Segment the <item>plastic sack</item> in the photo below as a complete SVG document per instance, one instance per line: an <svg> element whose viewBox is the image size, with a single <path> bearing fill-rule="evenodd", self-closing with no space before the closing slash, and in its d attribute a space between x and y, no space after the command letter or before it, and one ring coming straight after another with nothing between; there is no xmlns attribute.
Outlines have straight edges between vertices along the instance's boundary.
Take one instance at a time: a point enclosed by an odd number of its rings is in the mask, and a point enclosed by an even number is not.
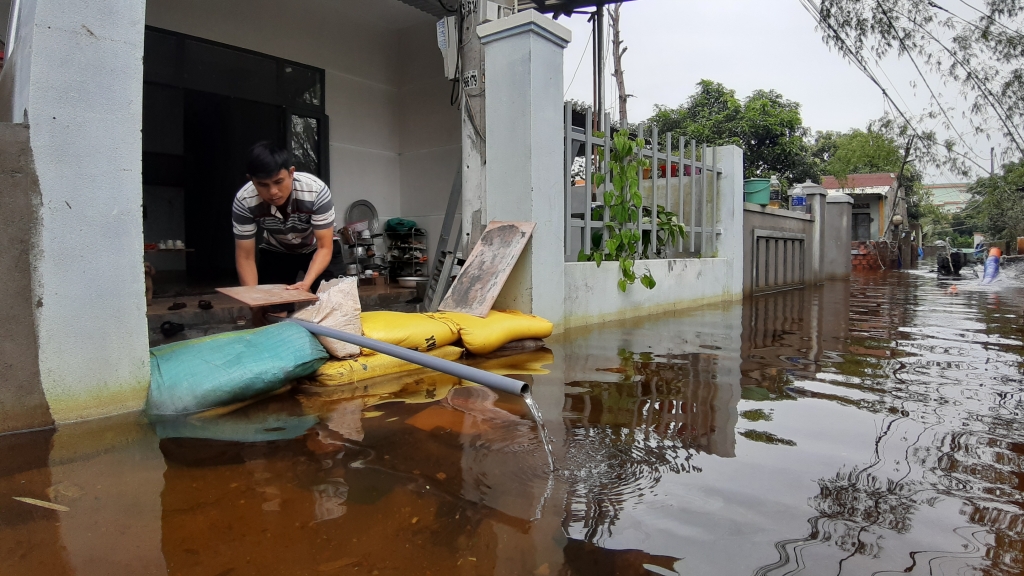
<svg viewBox="0 0 1024 576"><path fill-rule="evenodd" d="M159 346L150 350L151 381L145 412L155 415L185 414L233 403L276 390L289 381L315 372L329 355L311 334L297 324L282 323L257 329L224 333L193 340Z"/></svg>
<svg viewBox="0 0 1024 576"><path fill-rule="evenodd" d="M459 326L453 322L441 319L437 319L425 314L381 311L383 312L369 312L361 314L363 336L406 348L424 352L452 344L459 339ZM373 355L373 351L363 350L363 355Z"/></svg>
<svg viewBox="0 0 1024 576"><path fill-rule="evenodd" d="M459 326L459 333L465 347L474 354L481 355L490 353L513 341L534 338L544 339L550 336L553 330L553 324L546 319L512 310L506 311L491 310L486 318L455 312L440 312L429 315L435 319L453 322Z"/></svg>
<svg viewBox="0 0 1024 576"><path fill-rule="evenodd" d="M382 376L419 368L418 365L383 354L361 356L357 358L348 360L332 360L324 364L308 379L304 383L314 386L338 386L355 383L360 380ZM448 360L455 360L463 354L463 349L453 346L444 346L426 353L432 356Z"/></svg>
<svg viewBox="0 0 1024 576"><path fill-rule="evenodd" d="M385 226L385 231L388 232L397 233L410 232L416 227L417 223L411 220L395 217L397 218L392 218L386 221Z"/></svg>
<svg viewBox="0 0 1024 576"><path fill-rule="evenodd" d="M984 268L984 272L982 284L991 284L999 275L1000 264L999 262L1000 258L996 256L989 256L986 260Z"/></svg>
<svg viewBox="0 0 1024 576"><path fill-rule="evenodd" d="M353 277L346 277L322 283L317 292L319 301L308 307L293 313L294 318L357 335L362 335L362 330L360 314L361 308L359 299L357 279ZM358 346L323 336L316 337L330 355L336 358L351 358L359 355L361 350Z"/></svg>

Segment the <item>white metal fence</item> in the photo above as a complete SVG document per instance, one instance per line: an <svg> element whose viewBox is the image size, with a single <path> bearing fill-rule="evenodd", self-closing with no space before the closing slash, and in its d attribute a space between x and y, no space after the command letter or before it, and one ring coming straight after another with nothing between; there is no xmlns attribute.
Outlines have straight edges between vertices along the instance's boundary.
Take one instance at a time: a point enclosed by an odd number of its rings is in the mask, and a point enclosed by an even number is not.
<svg viewBox="0 0 1024 576"><path fill-rule="evenodd" d="M649 171L639 174L642 198L640 231L649 232L651 245L650 257L682 258L715 255L719 236L722 232L719 215L722 169L718 164L715 149L680 137L674 143L672 137L661 138L656 126L641 126L638 135L647 139L641 155L651 161ZM586 114L585 129L572 126L572 105L566 102L564 111L565 133L564 183L565 205L565 256L567 261L575 261L579 253L588 254L600 249L610 212L603 209L604 192L612 188L611 179L607 173L603 185L595 186L595 170L607 170L613 134L606 128L601 138L593 136L594 115L589 109ZM658 206L675 214L679 222L685 226L686 238L657 251L657 235L659 219ZM578 185L572 173L574 162L581 158L583 165L582 184ZM607 115L601 124L606 127L611 125Z"/></svg>

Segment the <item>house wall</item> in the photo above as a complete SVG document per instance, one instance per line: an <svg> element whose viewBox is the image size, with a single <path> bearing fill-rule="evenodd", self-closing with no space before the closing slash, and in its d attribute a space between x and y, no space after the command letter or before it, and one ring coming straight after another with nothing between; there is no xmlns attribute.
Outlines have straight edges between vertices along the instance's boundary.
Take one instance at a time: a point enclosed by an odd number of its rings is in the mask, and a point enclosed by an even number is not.
<svg viewBox="0 0 1024 576"><path fill-rule="evenodd" d="M414 25L399 32L400 76L397 104L399 133L400 197L401 216L415 221L428 232L428 251L432 257L438 241L453 181L458 170L461 154L461 128L458 107L450 105L451 83L444 77L442 56L437 48L434 26ZM461 215L455 219L451 234L456 234Z"/></svg>
<svg viewBox="0 0 1024 576"><path fill-rule="evenodd" d="M881 215L880 206L881 196L852 195L854 202L852 212L854 214L869 214L871 217L871 236L868 240L876 239L880 236L882 229L880 229ZM851 228L852 226L852 218L851 220Z"/></svg>
<svg viewBox="0 0 1024 576"><path fill-rule="evenodd" d="M326 72L325 103L330 122L330 163L332 192L340 222L350 203L366 198L376 206L382 227L387 218L399 216L420 220L436 236L457 162L458 112L448 106L449 83L443 78L441 58L434 37L434 18L397 0L360 0L326 3L315 0L294 0L285 9L278 0L148 0L146 23L155 26L323 68Z"/></svg>

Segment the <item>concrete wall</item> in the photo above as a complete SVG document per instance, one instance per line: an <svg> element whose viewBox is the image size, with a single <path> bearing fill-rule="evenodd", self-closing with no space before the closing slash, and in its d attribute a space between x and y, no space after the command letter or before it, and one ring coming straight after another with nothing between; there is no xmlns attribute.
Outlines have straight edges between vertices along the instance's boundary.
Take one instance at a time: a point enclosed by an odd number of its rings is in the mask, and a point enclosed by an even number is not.
<svg viewBox="0 0 1024 576"><path fill-rule="evenodd" d="M853 199L849 196L841 194L828 195L822 187L808 183L801 185L807 197L807 213L798 213L783 209L773 209L752 204L744 204L743 238L745 242L743 264L743 294L752 294L754 287L753 269L754 261L753 230L758 229L805 235L803 268L805 285L817 284L827 280L849 278L852 269L849 249L852 230L851 226ZM766 264L762 255L762 267Z"/></svg>
<svg viewBox="0 0 1024 576"><path fill-rule="evenodd" d="M39 377L54 420L61 422L141 408L149 378L142 254L141 173L141 109L144 6L139 2L84 0L40 0L22 2L14 40L14 66L3 71L2 108L14 120L32 119L31 146L39 182L40 204L36 219L38 247L32 254L32 303L37 334Z"/></svg>
<svg viewBox="0 0 1024 576"><path fill-rule="evenodd" d="M573 327L652 314L736 299L741 294L732 288L735 277L739 276L738 261L730 258L704 258L700 259L673 259L636 261L636 270L641 273L648 269L658 284L653 290L646 289L637 282L623 293L618 290L619 269L616 262L606 263L599 267L593 262L579 262L565 263L565 327Z"/></svg>
<svg viewBox="0 0 1024 576"><path fill-rule="evenodd" d="M638 282L623 293L618 290L619 269L616 262L609 262L599 267L593 262L565 262L564 318L566 327L570 327L651 314L736 299L742 296L744 251L743 240L744 218L743 205L743 151L735 146L717 147L716 155L723 172L718 184L720 195L714 222L724 232L718 237L715 257L636 261L635 270L642 273L649 269L657 284L653 290L644 289ZM664 189L660 186L662 203Z"/></svg>
<svg viewBox="0 0 1024 576"><path fill-rule="evenodd" d="M753 233L755 229L768 230L805 235L804 260L805 279L810 283L812 275L814 232L813 219L811 215L798 213L782 209L774 209L745 202L743 213L743 293L750 295L753 291Z"/></svg>
<svg viewBox="0 0 1024 576"><path fill-rule="evenodd" d="M4 216L4 224L0 229L0 265L0 324L5 331L0 344L0 433L44 427L54 423L41 384L38 350L38 335L35 317L36 303L33 297L38 279L33 273L33 264L39 256L39 216L42 206L42 199L30 145L28 124L0 124L0 209Z"/></svg>

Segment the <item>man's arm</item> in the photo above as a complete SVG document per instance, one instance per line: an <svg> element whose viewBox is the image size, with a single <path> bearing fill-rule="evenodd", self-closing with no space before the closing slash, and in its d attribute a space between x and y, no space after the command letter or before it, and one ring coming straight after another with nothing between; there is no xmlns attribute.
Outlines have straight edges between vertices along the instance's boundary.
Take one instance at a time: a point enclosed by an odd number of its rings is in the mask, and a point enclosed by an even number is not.
<svg viewBox="0 0 1024 576"><path fill-rule="evenodd" d="M327 229L314 230L314 236L316 240L317 248L304 278L301 282L288 286L287 289L310 291L312 285L316 280L327 268L331 261L333 253L333 228L325 228Z"/></svg>
<svg viewBox="0 0 1024 576"><path fill-rule="evenodd" d="M236 239L235 244L235 254L236 266L241 286L254 286L258 284L258 275L255 257L256 247L256 243L255 239L242 240Z"/></svg>

